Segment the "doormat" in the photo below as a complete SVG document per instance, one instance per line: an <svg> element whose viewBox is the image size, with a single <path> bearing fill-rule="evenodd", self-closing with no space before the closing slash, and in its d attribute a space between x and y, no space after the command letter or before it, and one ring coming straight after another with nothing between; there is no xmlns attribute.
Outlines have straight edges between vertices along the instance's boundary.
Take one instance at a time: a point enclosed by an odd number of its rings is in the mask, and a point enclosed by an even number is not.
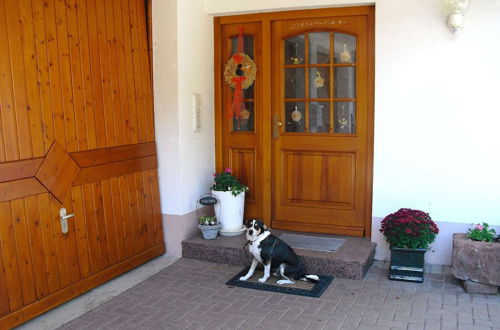
<svg viewBox="0 0 500 330"><path fill-rule="evenodd" d="M284 233L278 237L287 243L293 248L305 249L314 250L325 251L330 252L335 251L341 247L345 241L344 239L317 236L303 235Z"/></svg>
<svg viewBox="0 0 500 330"><path fill-rule="evenodd" d="M283 278L271 275L265 283L261 283L257 280L263 276L263 270L257 269L251 278L246 281L240 281L239 278L247 274L249 267L247 267L225 283L226 285L246 288L260 290L303 296L314 297L320 297L328 287L333 280L333 276L327 275L318 275L319 279L320 279L318 283L307 282L299 280L292 284L279 285L275 282Z"/></svg>

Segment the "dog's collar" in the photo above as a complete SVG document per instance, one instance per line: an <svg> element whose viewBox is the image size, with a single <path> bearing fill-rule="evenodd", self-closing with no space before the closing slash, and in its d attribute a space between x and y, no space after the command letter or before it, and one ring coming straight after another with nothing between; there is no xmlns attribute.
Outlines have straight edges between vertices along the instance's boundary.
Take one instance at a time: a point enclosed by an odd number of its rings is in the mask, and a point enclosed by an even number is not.
<svg viewBox="0 0 500 330"><path fill-rule="evenodd" d="M250 244L251 245L255 242L259 241L259 242L263 240L269 236L271 234L270 231L266 230L266 231L258 236L257 237L255 240L249 240L244 244L243 248L244 250L246 246Z"/></svg>

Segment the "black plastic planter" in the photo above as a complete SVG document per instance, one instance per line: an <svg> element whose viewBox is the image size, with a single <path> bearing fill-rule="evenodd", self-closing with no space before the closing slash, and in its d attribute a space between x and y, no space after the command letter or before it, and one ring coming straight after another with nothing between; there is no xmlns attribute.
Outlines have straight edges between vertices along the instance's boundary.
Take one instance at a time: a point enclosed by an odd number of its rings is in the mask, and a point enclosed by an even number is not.
<svg viewBox="0 0 500 330"><path fill-rule="evenodd" d="M400 248L391 246L391 260L389 278L391 280L396 280L422 283L424 279L424 255L427 249L418 249Z"/></svg>

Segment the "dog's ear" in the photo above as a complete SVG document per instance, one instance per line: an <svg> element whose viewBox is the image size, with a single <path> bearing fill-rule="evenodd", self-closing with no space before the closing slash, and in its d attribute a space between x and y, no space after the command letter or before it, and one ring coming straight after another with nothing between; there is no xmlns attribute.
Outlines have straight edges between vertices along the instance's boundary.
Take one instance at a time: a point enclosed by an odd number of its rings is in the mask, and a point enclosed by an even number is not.
<svg viewBox="0 0 500 330"><path fill-rule="evenodd" d="M244 226L246 227L250 227L252 222L252 219L249 219L245 221Z"/></svg>

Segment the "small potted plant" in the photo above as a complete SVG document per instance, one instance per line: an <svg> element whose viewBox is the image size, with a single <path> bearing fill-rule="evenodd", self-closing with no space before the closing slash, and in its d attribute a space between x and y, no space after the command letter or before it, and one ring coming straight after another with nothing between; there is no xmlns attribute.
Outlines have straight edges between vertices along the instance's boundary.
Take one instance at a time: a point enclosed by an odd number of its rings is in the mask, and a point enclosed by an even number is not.
<svg viewBox="0 0 500 330"><path fill-rule="evenodd" d="M424 265L424 255L440 230L428 214L423 211L403 208L396 212L388 215L382 220L380 232L384 235L386 241L390 244L391 254L391 261L389 279L423 283Z"/></svg>
<svg viewBox="0 0 500 330"><path fill-rule="evenodd" d="M204 239L215 239L217 236L220 225L217 221L216 217L214 216L207 216L203 215L205 216L199 216L198 219L199 225L197 226L201 229L202 233Z"/></svg>
<svg viewBox="0 0 500 330"><path fill-rule="evenodd" d="M245 185L239 182L237 178L232 175L232 171L230 168L226 168L223 172L213 174L214 182L211 188L213 195L217 198L218 202L214 206L216 216L219 220L221 225L220 234L224 236L231 236L240 234L244 231L243 224L245 193L249 188Z"/></svg>
<svg viewBox="0 0 500 330"><path fill-rule="evenodd" d="M469 229L467 233L457 233L453 234L452 271L453 275L457 278L463 280L465 290L470 293L496 294L500 285L500 244L495 236L495 230L489 227L488 223L482 223L472 224L473 227Z"/></svg>

